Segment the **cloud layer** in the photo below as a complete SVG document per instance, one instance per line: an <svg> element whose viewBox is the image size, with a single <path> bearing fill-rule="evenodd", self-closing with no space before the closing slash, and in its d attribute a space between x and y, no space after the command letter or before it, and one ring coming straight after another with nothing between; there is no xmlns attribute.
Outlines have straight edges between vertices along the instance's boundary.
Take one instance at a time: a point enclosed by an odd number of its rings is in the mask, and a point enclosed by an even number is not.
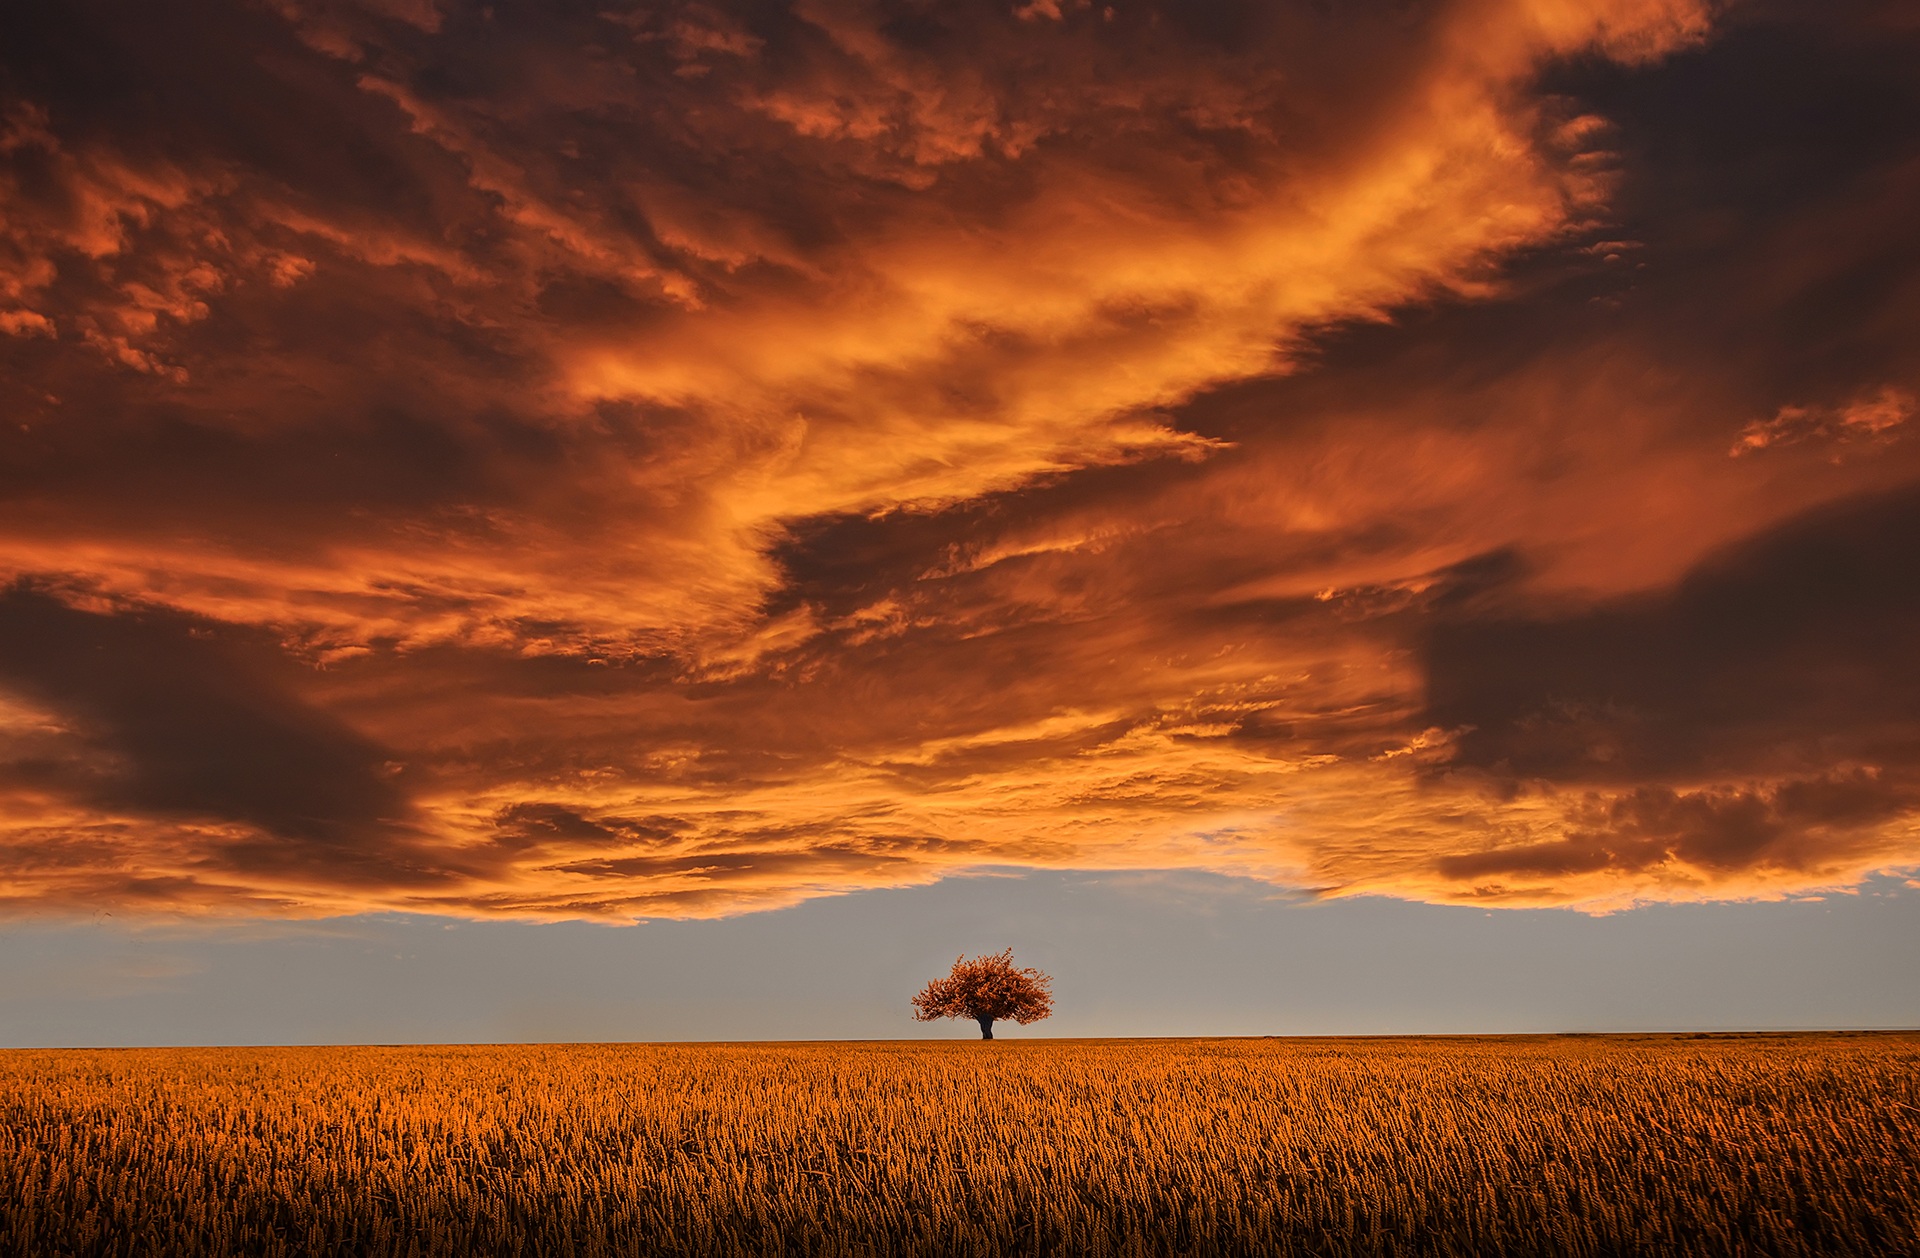
<svg viewBox="0 0 1920 1258"><path fill-rule="evenodd" d="M300 914L382 908L543 917L713 915L987 865L1208 868L1320 891L1515 904L1794 894L1920 861L1920 681L1907 659L1920 600L1916 347L1920 100L1905 71L1919 35L1894 4L1714 10L1697 0L1454 0L1416 5L792 3L474 6L425 0L208 2L177 8L83 2L8 15L0 35L0 579L0 880L16 909L99 904Z"/></svg>

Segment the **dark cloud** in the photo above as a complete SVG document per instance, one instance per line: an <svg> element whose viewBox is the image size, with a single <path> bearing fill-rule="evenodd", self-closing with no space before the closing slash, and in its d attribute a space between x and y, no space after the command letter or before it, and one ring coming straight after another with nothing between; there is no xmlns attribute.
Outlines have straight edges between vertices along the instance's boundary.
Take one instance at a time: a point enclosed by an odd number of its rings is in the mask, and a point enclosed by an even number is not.
<svg viewBox="0 0 1920 1258"><path fill-rule="evenodd" d="M1479 781L1561 802L1560 836L1443 856L1436 870L1492 896L1578 877L1716 879L1751 873L1819 882L1838 865L1900 859L1899 832L1920 805L1920 731L1913 722L1920 684L1910 645L1920 633L1920 490L1908 489L1813 511L1712 556L1671 588L1553 617L1482 619L1451 615L1434 625L1426 647L1429 723L1454 731L1449 755L1424 766L1434 781Z"/></svg>
<svg viewBox="0 0 1920 1258"><path fill-rule="evenodd" d="M1880 848L1873 829L1911 813L1920 795L1910 774L1905 782L1887 780L1880 774L1855 771L1843 775L1785 782L1769 789L1679 791L1641 786L1611 799L1586 799L1571 812L1565 838L1444 857L1437 864L1442 875L1484 888L1489 878L1515 877L1549 882L1579 875L1645 876L1666 868L1713 877L1764 869L1788 875L1819 875L1835 858L1873 856Z"/></svg>
<svg viewBox="0 0 1920 1258"><path fill-rule="evenodd" d="M222 842L222 858L238 864L297 866L308 876L358 881L374 866L380 879L406 878L403 831L411 811L389 752L303 700L274 677L270 654L226 627L158 609L83 611L45 591L17 583L0 595L0 685L44 707L89 753L78 771L49 774L43 781L105 811L241 824L262 837Z"/></svg>
<svg viewBox="0 0 1920 1258"><path fill-rule="evenodd" d="M1911 646L1920 636L1920 488L1825 508L1771 529L1705 561L1669 591L1626 599L1561 618L1436 623L1426 649L1429 722L1460 730L1457 763L1524 777L1611 784L1811 773L1836 764L1886 763L1920 771L1920 667Z"/></svg>
<svg viewBox="0 0 1920 1258"><path fill-rule="evenodd" d="M494 819L503 843L522 849L556 841L572 844L599 843L609 846L626 846L638 843L658 843L670 839L688 827L685 819L670 817L631 818L615 816L590 818L565 805L529 801L510 805L500 810Z"/></svg>

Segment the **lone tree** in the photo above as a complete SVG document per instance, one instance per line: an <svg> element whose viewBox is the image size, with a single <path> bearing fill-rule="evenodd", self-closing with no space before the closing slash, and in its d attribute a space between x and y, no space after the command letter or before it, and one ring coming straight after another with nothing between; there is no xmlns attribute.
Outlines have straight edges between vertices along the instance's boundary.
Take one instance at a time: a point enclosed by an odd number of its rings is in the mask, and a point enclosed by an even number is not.
<svg viewBox="0 0 1920 1258"><path fill-rule="evenodd" d="M947 978L932 980L912 1001L916 1021L931 1021L943 1018L965 1018L978 1022L983 1040L993 1040L992 1023L1003 1018L1025 1025L1048 1017L1052 1013L1051 977L1036 969L1013 967L1011 949L969 961L962 954Z"/></svg>

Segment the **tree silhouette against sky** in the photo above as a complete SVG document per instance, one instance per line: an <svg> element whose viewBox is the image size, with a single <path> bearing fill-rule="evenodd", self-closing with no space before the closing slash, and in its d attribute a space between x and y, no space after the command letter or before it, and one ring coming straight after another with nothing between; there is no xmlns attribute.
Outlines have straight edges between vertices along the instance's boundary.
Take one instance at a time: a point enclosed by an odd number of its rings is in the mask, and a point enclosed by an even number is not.
<svg viewBox="0 0 1920 1258"><path fill-rule="evenodd" d="M932 980L912 1001L916 1021L931 1021L942 1018L965 1018L978 1022L984 1040L993 1040L992 1023L1003 1018L1024 1025L1046 1018L1052 1013L1051 977L1034 968L1015 968L1010 947L999 954L985 955L969 961L962 954L947 978Z"/></svg>

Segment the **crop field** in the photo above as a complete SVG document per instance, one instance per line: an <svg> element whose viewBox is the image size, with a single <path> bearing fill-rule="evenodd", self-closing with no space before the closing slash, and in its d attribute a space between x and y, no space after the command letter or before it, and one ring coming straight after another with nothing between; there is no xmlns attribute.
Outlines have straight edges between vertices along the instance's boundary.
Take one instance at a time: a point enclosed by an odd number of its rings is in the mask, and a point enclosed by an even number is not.
<svg viewBox="0 0 1920 1258"><path fill-rule="evenodd" d="M0 1251L27 1254L598 1254L1609 1254L1674 1252L1879 1255L1920 1252L1920 1034L1762 1036L1093 1041L16 1051L0 1053Z"/></svg>

